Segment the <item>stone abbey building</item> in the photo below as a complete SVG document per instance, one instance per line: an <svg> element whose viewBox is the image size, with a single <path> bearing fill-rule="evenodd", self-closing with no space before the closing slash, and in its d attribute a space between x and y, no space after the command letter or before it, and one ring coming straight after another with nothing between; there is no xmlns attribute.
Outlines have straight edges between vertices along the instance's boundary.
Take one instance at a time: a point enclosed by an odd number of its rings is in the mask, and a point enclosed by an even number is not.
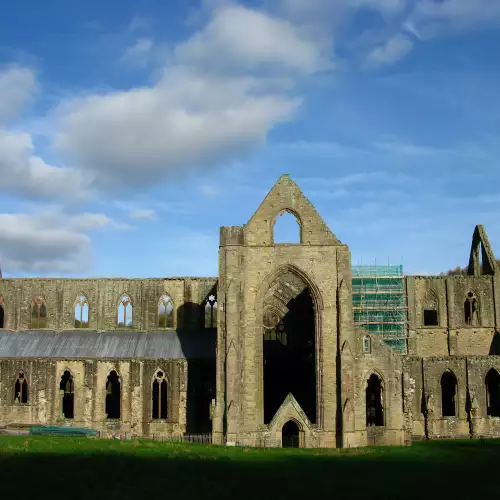
<svg viewBox="0 0 500 500"><path fill-rule="evenodd" d="M377 444L405 444L414 439L477 436L500 436L500 279L495 260L482 225L474 233L467 276L404 277L404 353L392 348L380 336L354 322L351 257L349 249L331 231L288 175L281 177L246 225L220 228L219 278L99 279L1 279L0 288L0 426L53 425L95 428L105 434L125 433L140 436L179 436L189 433L212 433L213 442L257 446L350 447ZM286 211L294 215L300 227L300 244L275 244L273 233L276 216Z"/></svg>

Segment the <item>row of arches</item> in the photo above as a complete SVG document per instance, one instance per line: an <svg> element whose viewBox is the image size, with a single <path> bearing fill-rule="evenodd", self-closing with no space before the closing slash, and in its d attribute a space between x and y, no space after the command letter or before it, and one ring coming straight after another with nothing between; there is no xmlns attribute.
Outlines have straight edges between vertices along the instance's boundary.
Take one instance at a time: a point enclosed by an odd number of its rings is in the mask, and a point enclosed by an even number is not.
<svg viewBox="0 0 500 500"><path fill-rule="evenodd" d="M164 370L155 370L151 386L151 420L166 420L168 417L168 383ZM121 378L116 370L112 370L107 377L105 387L105 411L107 419L121 419ZM73 419L75 412L75 386L72 373L67 369L60 378L59 389L61 416L67 419ZM26 374L22 371L18 373L14 386L14 404L29 404L29 386Z"/></svg>
<svg viewBox="0 0 500 500"><path fill-rule="evenodd" d="M451 370L447 370L441 377L440 383L441 393L441 413L442 417L453 417L457 416L458 410L458 381L455 375ZM486 412L488 416L496 417L500 417L500 373L493 368L488 371L484 381L486 394Z"/></svg>
<svg viewBox="0 0 500 500"><path fill-rule="evenodd" d="M479 301L476 293L472 291L468 291L464 299L463 306L463 324L466 326L472 326L477 327L481 326L480 315ZM437 295L434 291L429 291L424 299L422 312L423 322L423 326L439 326L440 322L439 317L439 300Z"/></svg>
<svg viewBox="0 0 500 500"><path fill-rule="evenodd" d="M175 328L176 324L176 318L174 304L170 296L166 294L162 294L158 300L156 324L157 328ZM31 306L30 325L30 329L42 329L47 327L48 312L47 301L43 295L38 294L33 297ZM117 319L116 323L118 327L131 328L134 326L134 303L131 297L124 293L120 298L117 308ZM89 315L90 309L89 302L86 296L82 294L77 297L74 306L74 328L89 328ZM216 328L217 322L217 300L215 295L209 295L205 301L204 306L204 324L205 328ZM4 310L4 298L0 295L0 328L4 328L5 311Z"/></svg>

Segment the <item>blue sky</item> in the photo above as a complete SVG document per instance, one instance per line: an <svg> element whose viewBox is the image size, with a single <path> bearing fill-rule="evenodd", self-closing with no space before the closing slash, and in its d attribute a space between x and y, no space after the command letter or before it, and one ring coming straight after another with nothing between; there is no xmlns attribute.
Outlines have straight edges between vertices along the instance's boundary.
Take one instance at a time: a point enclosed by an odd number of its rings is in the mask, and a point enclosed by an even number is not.
<svg viewBox="0 0 500 500"><path fill-rule="evenodd" d="M245 224L281 173L290 173L336 235L351 248L353 264L403 264L407 274L433 274L467 263L473 226L484 223L494 249L500 248L500 54L500 1L494 0L182 0L87 0L21 0L1 5L0 29L0 262L4 276L121 276L125 277L216 276L219 226ZM283 220L283 237L292 236L294 227Z"/></svg>

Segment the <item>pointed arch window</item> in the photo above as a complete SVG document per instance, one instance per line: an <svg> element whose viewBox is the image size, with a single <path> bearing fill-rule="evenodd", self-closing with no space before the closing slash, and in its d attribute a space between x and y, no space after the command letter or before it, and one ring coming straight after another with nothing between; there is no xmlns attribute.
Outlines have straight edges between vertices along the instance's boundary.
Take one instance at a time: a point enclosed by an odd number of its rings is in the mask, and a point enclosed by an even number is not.
<svg viewBox="0 0 500 500"><path fill-rule="evenodd" d="M367 382L366 391L366 426L384 426L383 394L383 388L382 381L376 374L372 374Z"/></svg>
<svg viewBox="0 0 500 500"><path fill-rule="evenodd" d="M18 375L15 382L14 393L14 403L27 404L28 402L28 382L25 376L24 372L20 371Z"/></svg>
<svg viewBox="0 0 500 500"><path fill-rule="evenodd" d="M464 302L464 318L466 326L479 326L479 303L475 293L471 291L468 293Z"/></svg>
<svg viewBox="0 0 500 500"><path fill-rule="evenodd" d="M286 209L279 212L276 216L273 222L273 244L301 244L301 235L302 229L300 219L292 211Z"/></svg>
<svg viewBox="0 0 500 500"><path fill-rule="evenodd" d="M106 414L108 419L120 419L121 407L121 386L120 379L116 371L112 370L107 378L106 387L106 395L105 408Z"/></svg>
<svg viewBox="0 0 500 500"><path fill-rule="evenodd" d="M366 354L371 354L371 339L369 336L365 336L363 339L363 353Z"/></svg>
<svg viewBox="0 0 500 500"><path fill-rule="evenodd" d="M450 371L446 371L441 378L442 413L442 417L455 417L457 412L457 406L456 402L457 398L457 380L455 375Z"/></svg>
<svg viewBox="0 0 500 500"><path fill-rule="evenodd" d="M77 299L75 305L75 328L88 328L89 324L89 308L88 301L85 295L80 295Z"/></svg>
<svg viewBox="0 0 500 500"><path fill-rule="evenodd" d="M159 419L167 419L168 397L168 385L163 371L157 371L154 378L152 386L152 419L156 420Z"/></svg>
<svg viewBox="0 0 500 500"><path fill-rule="evenodd" d="M215 295L209 295L206 301L205 306L205 328L217 328L217 299Z"/></svg>
<svg viewBox="0 0 500 500"><path fill-rule="evenodd" d="M74 419L74 387L73 376L67 369L61 377L60 386L60 399L61 411L63 418L70 419Z"/></svg>
<svg viewBox="0 0 500 500"><path fill-rule="evenodd" d="M485 382L486 386L487 414L489 416L496 417L500 417L500 376L497 370L492 368L488 372L486 376Z"/></svg>
<svg viewBox="0 0 500 500"><path fill-rule="evenodd" d="M174 309L171 297L165 294L160 297L158 305L158 328L174 328Z"/></svg>
<svg viewBox="0 0 500 500"><path fill-rule="evenodd" d="M117 326L122 327L129 328L133 326L133 304L131 298L125 294L121 296L118 308Z"/></svg>
<svg viewBox="0 0 500 500"><path fill-rule="evenodd" d="M0 329L2 329L4 328L5 320L5 311L4 307L5 307L4 303L4 299L3 296L0 295Z"/></svg>
<svg viewBox="0 0 500 500"><path fill-rule="evenodd" d="M41 295L35 295L33 299L31 310L31 323L30 328L33 329L46 328L47 324L47 307L45 298Z"/></svg>

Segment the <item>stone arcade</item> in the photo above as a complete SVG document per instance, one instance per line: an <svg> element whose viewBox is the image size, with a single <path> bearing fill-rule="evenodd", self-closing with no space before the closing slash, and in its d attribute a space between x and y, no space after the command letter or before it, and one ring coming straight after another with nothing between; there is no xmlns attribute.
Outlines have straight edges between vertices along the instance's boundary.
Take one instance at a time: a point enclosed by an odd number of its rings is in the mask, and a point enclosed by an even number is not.
<svg viewBox="0 0 500 500"><path fill-rule="evenodd" d="M404 278L407 300L407 354L401 356L375 335L353 324L351 259L348 247L335 236L289 176L283 174L246 226L220 228L219 278L117 279L0 279L0 426L39 425L62 425L94 428L105 434L181 436L186 433L212 433L213 443L258 446L350 447L377 444L406 444L413 439L478 436L500 436L500 281L494 257L482 225L474 231L468 276L410 277ZM300 244L274 244L273 233L276 216L286 211L294 215L300 226Z"/></svg>

